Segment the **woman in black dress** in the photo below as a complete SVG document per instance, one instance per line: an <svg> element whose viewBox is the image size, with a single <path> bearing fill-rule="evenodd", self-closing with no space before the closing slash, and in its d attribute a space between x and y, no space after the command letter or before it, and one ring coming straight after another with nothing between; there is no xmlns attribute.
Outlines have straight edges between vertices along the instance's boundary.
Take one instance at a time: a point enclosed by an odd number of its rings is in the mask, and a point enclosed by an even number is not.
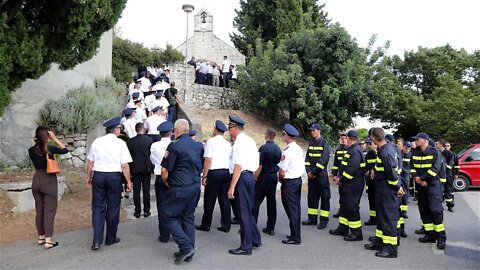
<svg viewBox="0 0 480 270"><path fill-rule="evenodd" d="M54 242L52 239L54 223L57 208L58 194L57 178L55 174L46 174L47 164L47 158L53 159L53 154L66 154L68 151L63 143L59 141L53 132L48 127L38 126L35 132L35 145L28 150L29 156L35 168L35 173L32 180L32 191L35 202L36 215L35 222L38 234L38 245L43 245L45 249L49 249L58 245L58 242ZM52 139L58 146L48 145Z"/></svg>

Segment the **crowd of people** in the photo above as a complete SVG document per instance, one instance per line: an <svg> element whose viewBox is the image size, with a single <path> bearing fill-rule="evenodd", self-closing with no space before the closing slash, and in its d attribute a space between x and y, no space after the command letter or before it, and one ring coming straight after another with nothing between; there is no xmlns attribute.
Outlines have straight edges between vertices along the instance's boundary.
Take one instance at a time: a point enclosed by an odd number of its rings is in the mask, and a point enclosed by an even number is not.
<svg viewBox="0 0 480 270"><path fill-rule="evenodd" d="M200 84L205 85L209 85L217 87L224 87L228 88L231 87L230 81L238 82L237 70L235 65L231 64L227 56L224 56L222 64L211 63L207 61L201 60L197 63L194 56L190 61L186 62L193 67L195 71L195 78L194 82Z"/></svg>
<svg viewBox="0 0 480 270"><path fill-rule="evenodd" d="M414 232L425 235L418 240L423 243L435 243L438 249L445 249L446 237L443 215L442 197L445 201L450 212L454 208L453 180L458 173L458 161L455 154L448 149L450 144L442 140L435 142L425 133L419 133L412 142L386 134L382 128L371 128L366 141L359 141L357 132L352 130L340 135L339 146L332 152L327 141L322 136L322 126L316 122L310 127L311 139L305 152L295 141L301 133L290 123L283 126L282 139L288 146L282 151L275 142L276 132L269 128L264 135L265 143L258 149L254 140L243 132L247 122L237 116L230 114L228 126L219 120L215 121L211 136L204 144L196 140L196 133L185 118L174 121L178 99L174 83L163 72L154 77L150 71L141 71L130 84L128 94L129 100L122 117L116 117L103 122L107 134L94 140L87 156L86 185L92 189L92 219L93 233L92 250L99 250L103 242L107 246L120 242L117 233L122 192L129 193L133 188L134 217L150 217L150 182L153 173L155 177L155 190L158 213L159 242L168 242L172 237L180 249L174 254L175 262L192 261L195 250L195 230L210 232L214 207L218 199L221 215L219 231L229 233L233 224L240 224L240 246L227 251L234 255L250 255L254 249L263 245L257 224L260 206L266 197L267 204L267 221L262 233L274 236L277 217L276 197L277 183L281 183L281 201L289 221L290 234L281 242L288 245L301 245L301 225L325 229L330 220L331 181L339 187L339 211L332 216L338 219L338 226L329 234L342 236L344 241L363 241L362 223L359 210L363 191L367 191L370 210L369 219L363 225L376 225L376 231L364 248L375 251L377 257L396 258L401 237L406 237L404 219L408 217L408 200L412 195L418 202L422 228ZM47 127L37 127L34 146L28 151L36 170L32 183L32 190L35 200L38 243L48 249L59 245L52 238L57 203L56 176L46 172L46 161L55 154L66 154L68 150ZM308 219L301 221L301 197L302 177L306 174L308 183L307 204ZM205 186L202 222L196 225L194 215L200 196L200 185ZM333 161L330 172L328 165L332 155ZM52 139L58 146L48 145ZM228 131L228 140L223 136Z"/></svg>

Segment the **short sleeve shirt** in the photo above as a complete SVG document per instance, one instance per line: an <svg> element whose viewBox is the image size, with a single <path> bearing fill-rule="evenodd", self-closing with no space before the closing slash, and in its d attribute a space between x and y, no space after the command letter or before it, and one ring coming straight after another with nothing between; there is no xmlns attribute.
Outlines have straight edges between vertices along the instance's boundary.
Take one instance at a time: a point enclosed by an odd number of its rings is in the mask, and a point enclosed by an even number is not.
<svg viewBox="0 0 480 270"><path fill-rule="evenodd" d="M104 172L122 172L121 164L129 163L133 161L127 146L125 142L114 135L110 133L104 136L98 138L94 140L91 146L88 154L87 159L94 162L93 171Z"/></svg>

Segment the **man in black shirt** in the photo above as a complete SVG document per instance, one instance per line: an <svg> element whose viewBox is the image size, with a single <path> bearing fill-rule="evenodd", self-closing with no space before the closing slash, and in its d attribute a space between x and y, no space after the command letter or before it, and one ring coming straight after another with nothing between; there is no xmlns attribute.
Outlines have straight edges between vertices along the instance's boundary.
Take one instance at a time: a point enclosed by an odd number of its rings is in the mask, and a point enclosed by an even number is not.
<svg viewBox="0 0 480 270"><path fill-rule="evenodd" d="M165 98L166 98L169 103L167 120L171 122L174 122L174 118L176 113L176 108L178 101L179 100L177 95L178 91L175 87L175 82L172 81L170 84L170 88L166 89L164 93Z"/></svg>
<svg viewBox="0 0 480 270"><path fill-rule="evenodd" d="M265 228L263 228L263 232L270 235L274 235L274 229L276 222L277 215L276 206L276 198L275 198L278 180L278 174L279 169L277 165L281 159L282 151L274 141L276 134L274 130L269 128L265 134L265 139L266 143L260 147L259 151L260 157L260 163L259 167L255 173L255 189L253 213L256 223L258 220L259 208L265 197L267 198L267 224Z"/></svg>

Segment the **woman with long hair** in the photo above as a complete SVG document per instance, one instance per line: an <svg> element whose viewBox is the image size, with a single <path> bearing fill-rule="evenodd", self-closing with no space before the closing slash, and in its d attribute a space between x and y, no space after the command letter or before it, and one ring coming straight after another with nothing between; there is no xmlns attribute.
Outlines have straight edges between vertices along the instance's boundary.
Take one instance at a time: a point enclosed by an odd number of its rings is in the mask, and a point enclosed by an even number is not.
<svg viewBox="0 0 480 270"><path fill-rule="evenodd" d="M55 154L66 154L68 151L64 144L60 142L53 132L48 127L40 126L36 128L34 140L36 144L28 150L29 156L35 168L35 173L32 180L32 191L35 202L36 215L35 222L38 234L38 245L43 245L45 249L49 249L58 245L58 242L54 242L52 239L54 223L57 208L58 194L57 178L55 174L47 174L47 158L53 159ZM52 139L58 146L48 145Z"/></svg>

